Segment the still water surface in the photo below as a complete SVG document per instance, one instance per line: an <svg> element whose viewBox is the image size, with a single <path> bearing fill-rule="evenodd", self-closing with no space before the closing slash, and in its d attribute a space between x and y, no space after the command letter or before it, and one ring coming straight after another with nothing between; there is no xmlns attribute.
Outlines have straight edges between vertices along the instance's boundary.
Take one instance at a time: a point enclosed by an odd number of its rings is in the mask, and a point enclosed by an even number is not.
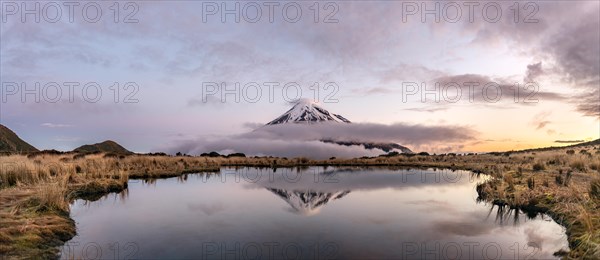
<svg viewBox="0 0 600 260"><path fill-rule="evenodd" d="M473 259L554 258L553 253L568 246L564 229L545 215L529 216L521 212L477 202L476 185L487 178L464 171L409 169L311 167L302 169L291 168L269 169L239 168L223 168L220 174L191 174L176 178L145 181L131 179L128 189L118 194L110 194L95 201L76 200L71 206L71 215L77 224L77 235L62 248L62 258L112 259L147 258L198 259L422 259Z"/></svg>

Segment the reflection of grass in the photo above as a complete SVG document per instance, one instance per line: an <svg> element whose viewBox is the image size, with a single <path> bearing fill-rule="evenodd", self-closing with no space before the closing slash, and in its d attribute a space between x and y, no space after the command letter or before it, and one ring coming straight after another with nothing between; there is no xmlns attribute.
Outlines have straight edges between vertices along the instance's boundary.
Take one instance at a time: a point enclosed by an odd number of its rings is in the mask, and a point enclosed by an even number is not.
<svg viewBox="0 0 600 260"><path fill-rule="evenodd" d="M47 257L57 254L56 247L75 235L75 225L68 215L68 201L77 198L97 199L100 195L125 189L129 178L142 178L149 179L176 176L191 172L218 171L220 166L245 167L304 167L313 165L330 166L388 166L435 167L470 170L479 173L486 173L494 178L477 186L481 199L501 205L545 212L566 227L571 250L568 256L579 258L585 257L598 258L600 239L600 182L598 178L600 170L600 148L587 147L542 151L486 154L476 155L396 155L371 158L315 160L304 158L286 158L264 157L257 158L235 157L226 158L222 157L155 156L133 155L121 156L97 154L88 155L74 154L42 154L26 156L16 155L0 157L0 254L19 257Z"/></svg>

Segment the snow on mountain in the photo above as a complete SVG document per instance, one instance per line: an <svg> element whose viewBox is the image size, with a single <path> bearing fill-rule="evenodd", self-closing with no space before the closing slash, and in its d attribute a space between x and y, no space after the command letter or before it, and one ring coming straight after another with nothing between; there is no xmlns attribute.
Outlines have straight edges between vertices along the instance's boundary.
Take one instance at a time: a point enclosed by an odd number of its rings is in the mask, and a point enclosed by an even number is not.
<svg viewBox="0 0 600 260"><path fill-rule="evenodd" d="M350 123L350 121L342 116L335 114L331 113L325 109L318 105L310 99L300 99L292 108L282 115L271 122L267 123L267 125L273 125L287 123L302 123L331 122L337 122Z"/></svg>

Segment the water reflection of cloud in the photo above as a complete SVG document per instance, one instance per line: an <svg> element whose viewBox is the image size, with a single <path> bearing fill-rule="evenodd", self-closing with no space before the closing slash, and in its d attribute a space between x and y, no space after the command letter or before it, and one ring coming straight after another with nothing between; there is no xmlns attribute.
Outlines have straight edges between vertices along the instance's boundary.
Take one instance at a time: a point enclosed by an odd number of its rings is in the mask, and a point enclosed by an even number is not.
<svg viewBox="0 0 600 260"><path fill-rule="evenodd" d="M410 170L391 170L381 169L369 171L362 171L358 172L346 170L332 171L322 172L324 171L315 169L297 172L292 169L278 169L274 174L271 170L262 171L260 170L255 170L246 174L240 173L241 182L247 182L246 188L263 188L267 187L288 190L311 190L325 192L333 192L343 190L375 190L388 188L395 189L400 189L433 186L438 187L460 185L475 182L478 178L474 178L470 172L464 171L438 170L426 170L422 169ZM233 179L231 175L226 179Z"/></svg>
<svg viewBox="0 0 600 260"><path fill-rule="evenodd" d="M438 190L445 186L454 187L462 185L471 185L477 178L468 171L459 171L432 169L396 169L351 167L339 168L308 167L303 169L299 168L285 168L261 170L248 168L230 172L226 168L222 173L221 181L232 180L239 182L248 182L242 186L249 189L265 188L287 201L293 208L292 212L304 215L314 215L318 213L320 208L332 200L340 198L352 191L367 191L387 189L397 190L411 188L434 187ZM440 210L434 205L430 205L431 210ZM447 204L445 209L453 210ZM333 196L340 193L339 197Z"/></svg>
<svg viewBox="0 0 600 260"><path fill-rule="evenodd" d="M392 223L392 220L387 218L382 218L371 216L370 216L366 218L367 222L372 224L379 225L383 225Z"/></svg>
<svg viewBox="0 0 600 260"><path fill-rule="evenodd" d="M527 246L531 247L542 250L542 245L545 239L544 237L543 237L539 234L533 228L529 227L525 230L525 233L527 241Z"/></svg>
<svg viewBox="0 0 600 260"><path fill-rule="evenodd" d="M489 224L481 221L482 220L464 219L466 220L450 221L438 221L433 223L432 227L435 232L447 235L453 235L469 237L490 234L495 227L495 226Z"/></svg>
<svg viewBox="0 0 600 260"><path fill-rule="evenodd" d="M187 204L188 210L193 211L200 211L209 216L216 214L216 213L224 211L226 208L222 203L218 202L216 203L209 204L201 203L194 203L196 204L189 203Z"/></svg>
<svg viewBox="0 0 600 260"><path fill-rule="evenodd" d="M410 201L406 202L406 204L418 206L419 207L417 210L425 212L438 211L442 210L445 212L458 212L458 209L447 201L437 200L429 199L431 200L418 200Z"/></svg>

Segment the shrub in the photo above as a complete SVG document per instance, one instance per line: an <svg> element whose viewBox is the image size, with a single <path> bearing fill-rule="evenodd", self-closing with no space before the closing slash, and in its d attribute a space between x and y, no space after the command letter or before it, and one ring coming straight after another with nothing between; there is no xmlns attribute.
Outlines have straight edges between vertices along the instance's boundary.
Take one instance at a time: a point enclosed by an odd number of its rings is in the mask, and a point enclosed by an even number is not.
<svg viewBox="0 0 600 260"><path fill-rule="evenodd" d="M547 179L546 178L543 182L543 186L548 187L549 187L549 183Z"/></svg>
<svg viewBox="0 0 600 260"><path fill-rule="evenodd" d="M555 179L556 184L560 186L561 185L563 185L563 181L564 182L562 177L563 176L559 174L559 175L556 176Z"/></svg>
<svg viewBox="0 0 600 260"><path fill-rule="evenodd" d="M227 158L234 157L241 157L245 158L247 156L243 153L233 153L231 154L230 154L226 156Z"/></svg>
<svg viewBox="0 0 600 260"><path fill-rule="evenodd" d="M571 178L572 178L572 172L573 171L569 170L566 175L566 177L564 183L565 186L568 186L569 183Z"/></svg>
<svg viewBox="0 0 600 260"><path fill-rule="evenodd" d="M52 176L54 176L58 175L58 169L55 167L49 167L49 174Z"/></svg>
<svg viewBox="0 0 600 260"><path fill-rule="evenodd" d="M81 153L77 153L79 154L75 154L73 157L73 161L74 160L85 158L86 154Z"/></svg>
<svg viewBox="0 0 600 260"><path fill-rule="evenodd" d="M570 167L573 169L580 171L585 171L585 165L583 161L579 160L574 160L576 161L571 162Z"/></svg>
<svg viewBox="0 0 600 260"><path fill-rule="evenodd" d="M545 170L545 168L544 164L543 164L539 162L538 162L534 164L532 168L533 168L533 171L540 171Z"/></svg>
<svg viewBox="0 0 600 260"><path fill-rule="evenodd" d="M572 155L576 152L573 150L568 150L567 149L566 154L571 155Z"/></svg>
<svg viewBox="0 0 600 260"><path fill-rule="evenodd" d="M505 182L508 184L508 190L510 191L514 190L514 180L511 174L506 174L504 178Z"/></svg>
<svg viewBox="0 0 600 260"><path fill-rule="evenodd" d="M203 153L199 156L204 157L218 157L222 156L218 153L214 151L213 151L209 153Z"/></svg>
<svg viewBox="0 0 600 260"><path fill-rule="evenodd" d="M591 197L595 199L600 199L600 179L595 179L597 180L593 180L590 185L590 190L589 192Z"/></svg>
<svg viewBox="0 0 600 260"><path fill-rule="evenodd" d="M600 162L598 162L590 164L590 169L598 171L600 171Z"/></svg>
<svg viewBox="0 0 600 260"><path fill-rule="evenodd" d="M35 196L33 200L36 204L36 211L41 212L55 210L66 212L68 211L68 204L65 199L66 195L66 186L56 183L52 184L46 185L38 188Z"/></svg>
<svg viewBox="0 0 600 260"><path fill-rule="evenodd" d="M301 157L297 158L297 161L302 164L305 164L309 162L309 159L304 157Z"/></svg>
<svg viewBox="0 0 600 260"><path fill-rule="evenodd" d="M118 154L109 152L110 153L107 153L102 157L107 158L118 158Z"/></svg>
<svg viewBox="0 0 600 260"><path fill-rule="evenodd" d="M527 179L527 184L529 189L531 189L531 190L535 188L535 181L533 177L531 177Z"/></svg>

